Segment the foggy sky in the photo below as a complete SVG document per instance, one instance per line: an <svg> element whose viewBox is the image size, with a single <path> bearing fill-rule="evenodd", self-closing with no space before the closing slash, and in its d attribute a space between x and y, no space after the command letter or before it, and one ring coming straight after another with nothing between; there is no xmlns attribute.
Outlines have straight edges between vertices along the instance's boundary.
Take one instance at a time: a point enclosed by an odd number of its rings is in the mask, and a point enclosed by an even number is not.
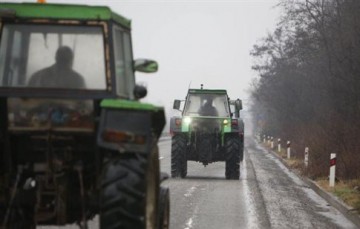
<svg viewBox="0 0 360 229"><path fill-rule="evenodd" d="M255 43L261 38L274 29L279 15L279 9L274 7L278 2L278 0L192 0L122 0L114 1L79 0L65 1L47 0L48 3L66 3L96 5L107 5L114 11L132 20L132 35L135 58L147 58L157 60L159 64L159 72L152 74L137 73L137 81L148 86L148 95L143 101L154 103L166 107L168 119L173 113L171 108L173 99L183 99L189 86L193 88L199 88L201 83L210 89L227 89L231 99L239 98L243 99L246 106L247 94L251 78L255 77L255 72L251 71L252 60L249 53ZM37 2L34 0L12 0L8 2Z"/></svg>

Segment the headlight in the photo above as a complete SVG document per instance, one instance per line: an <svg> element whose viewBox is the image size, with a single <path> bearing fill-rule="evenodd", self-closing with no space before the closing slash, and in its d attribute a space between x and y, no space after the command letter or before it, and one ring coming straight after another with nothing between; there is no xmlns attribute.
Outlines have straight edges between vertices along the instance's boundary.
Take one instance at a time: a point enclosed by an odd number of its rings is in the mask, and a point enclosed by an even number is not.
<svg viewBox="0 0 360 229"><path fill-rule="evenodd" d="M228 124L228 120L226 119L224 119L223 122L224 125L227 125Z"/></svg>
<svg viewBox="0 0 360 229"><path fill-rule="evenodd" d="M185 117L184 120L185 125L186 124L190 124L191 122L191 118L189 117Z"/></svg>

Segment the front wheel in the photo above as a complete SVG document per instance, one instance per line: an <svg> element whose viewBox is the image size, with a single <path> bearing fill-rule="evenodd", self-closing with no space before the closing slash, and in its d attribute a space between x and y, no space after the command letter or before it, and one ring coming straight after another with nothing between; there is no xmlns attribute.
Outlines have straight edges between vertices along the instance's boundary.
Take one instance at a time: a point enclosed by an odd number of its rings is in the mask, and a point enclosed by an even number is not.
<svg viewBox="0 0 360 229"><path fill-rule="evenodd" d="M186 149L187 145L186 140L186 136L183 134L176 134L172 137L171 158L171 176L174 177L179 177L183 178L186 177L187 173L187 166Z"/></svg>
<svg viewBox="0 0 360 229"><path fill-rule="evenodd" d="M109 160L105 166L102 179L100 202L100 228L103 229L131 229L135 228L144 229L152 229L157 228L158 205L159 189L159 172L158 149L155 147L148 155L144 154L132 153L117 156Z"/></svg>

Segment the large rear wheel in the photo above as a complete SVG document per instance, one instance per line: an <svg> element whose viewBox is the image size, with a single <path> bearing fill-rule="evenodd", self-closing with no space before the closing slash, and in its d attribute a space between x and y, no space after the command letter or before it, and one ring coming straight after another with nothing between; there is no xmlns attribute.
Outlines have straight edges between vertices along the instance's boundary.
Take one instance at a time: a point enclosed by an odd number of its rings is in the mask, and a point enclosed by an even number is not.
<svg viewBox="0 0 360 229"><path fill-rule="evenodd" d="M174 177L179 177L183 178L186 177L187 173L187 168L186 147L186 136L183 134L176 134L172 137L171 158L171 176Z"/></svg>
<svg viewBox="0 0 360 229"><path fill-rule="evenodd" d="M225 154L226 164L225 173L226 179L238 180L240 177L240 153L241 141L238 137L234 135L229 135L231 136L226 136L225 141Z"/></svg>
<svg viewBox="0 0 360 229"><path fill-rule="evenodd" d="M105 229L131 229L135 228L144 229L153 229L157 228L158 218L159 177L158 148L154 147L152 151L148 155L135 153L130 153L115 157L109 160L105 166L102 179L100 202L100 228Z"/></svg>

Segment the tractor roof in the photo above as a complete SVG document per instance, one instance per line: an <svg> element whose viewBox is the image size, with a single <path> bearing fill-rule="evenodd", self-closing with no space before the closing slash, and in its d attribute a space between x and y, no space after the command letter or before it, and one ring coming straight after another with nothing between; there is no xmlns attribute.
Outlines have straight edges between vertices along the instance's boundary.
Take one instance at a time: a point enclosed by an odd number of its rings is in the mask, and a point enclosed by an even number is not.
<svg viewBox="0 0 360 229"><path fill-rule="evenodd" d="M115 21L123 26L130 29L131 27L131 21L122 16L111 11L109 7L103 6L74 5L70 4L50 4L28 3L0 3L0 17L1 15L1 11L5 10L9 10L14 11L16 17L20 18L47 19L52 19L75 20L111 20Z"/></svg>
<svg viewBox="0 0 360 229"><path fill-rule="evenodd" d="M188 93L197 94L227 94L227 91L226 90L218 89L189 89Z"/></svg>

